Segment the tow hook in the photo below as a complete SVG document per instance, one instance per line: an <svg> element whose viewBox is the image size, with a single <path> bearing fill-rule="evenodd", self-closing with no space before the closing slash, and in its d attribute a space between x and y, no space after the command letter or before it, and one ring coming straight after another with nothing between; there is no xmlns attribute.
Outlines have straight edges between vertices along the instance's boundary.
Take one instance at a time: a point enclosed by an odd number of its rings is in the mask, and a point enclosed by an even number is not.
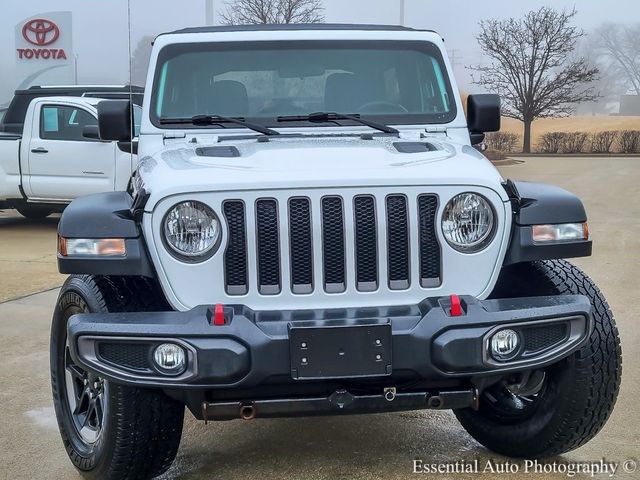
<svg viewBox="0 0 640 480"><path fill-rule="evenodd" d="M391 402L396 398L396 387L386 387L388 388L384 388L383 393L384 391L384 397L386 401Z"/></svg>

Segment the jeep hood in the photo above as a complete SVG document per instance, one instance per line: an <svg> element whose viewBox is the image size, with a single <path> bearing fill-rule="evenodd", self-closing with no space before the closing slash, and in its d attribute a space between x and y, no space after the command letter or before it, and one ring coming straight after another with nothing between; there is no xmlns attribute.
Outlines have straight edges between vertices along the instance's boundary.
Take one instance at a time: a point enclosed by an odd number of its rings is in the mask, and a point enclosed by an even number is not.
<svg viewBox="0 0 640 480"><path fill-rule="evenodd" d="M444 138L427 138L415 141L392 138L376 138L372 140L345 137L337 138L308 137L304 138L278 138L265 141L248 140L213 142L182 142L166 145L162 151L140 159L139 170L146 189L151 195L148 205L153 205L168 196L193 192L317 188L342 186L346 187L440 185L462 185L487 187L495 191L506 201L508 197L500 185L503 180L498 172L488 160L472 147L451 142Z"/></svg>

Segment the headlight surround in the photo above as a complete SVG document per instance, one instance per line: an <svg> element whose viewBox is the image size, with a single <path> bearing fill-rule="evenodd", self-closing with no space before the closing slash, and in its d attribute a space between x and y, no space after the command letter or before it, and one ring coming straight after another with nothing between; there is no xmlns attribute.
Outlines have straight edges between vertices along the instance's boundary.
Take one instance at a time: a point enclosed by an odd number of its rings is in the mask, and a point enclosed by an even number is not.
<svg viewBox="0 0 640 480"><path fill-rule="evenodd" d="M496 223L494 210L486 198L476 193L466 192L457 195L450 200L445 207L442 217L442 228L444 236L451 247L462 253L475 253L483 249L493 240Z"/></svg>
<svg viewBox="0 0 640 480"><path fill-rule="evenodd" d="M170 253L182 260L190 262L201 262L211 257L217 250L221 237L221 224L216 214L209 206L197 201L184 201L171 208L165 216L163 223L163 239Z"/></svg>

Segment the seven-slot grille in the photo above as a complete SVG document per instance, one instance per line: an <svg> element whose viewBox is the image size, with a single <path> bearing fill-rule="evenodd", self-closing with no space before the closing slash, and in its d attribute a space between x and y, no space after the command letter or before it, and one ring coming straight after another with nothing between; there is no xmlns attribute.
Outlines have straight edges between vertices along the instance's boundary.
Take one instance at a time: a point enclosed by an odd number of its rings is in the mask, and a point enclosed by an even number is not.
<svg viewBox="0 0 640 480"><path fill-rule="evenodd" d="M411 287L412 269L418 269L422 288L433 288L440 285L441 255L435 229L438 200L435 194L422 194L412 198L402 194L392 194L380 197L364 194L351 197L328 195L317 201L301 196L289 198L286 202L286 218L281 218L281 211L276 198L260 198L252 205L240 200L227 200L222 205L228 231L228 239L224 260L226 292L230 295L244 295L254 288L262 295L275 295L288 288L294 294L309 294L320 288L328 294L345 292L350 281L359 292L377 291L383 281L390 290L405 290ZM255 219L255 243L251 245L247 236L248 218ZM283 258L286 254L288 262L290 285L283 285L282 274ZM347 268L347 242L353 242L352 248L354 259L352 271ZM249 285L249 268L256 268L257 286ZM377 241L381 231L386 232L386 245ZM415 242L411 232L412 228L419 230ZM322 278L322 285L315 285L314 278ZM417 210L417 218L411 218L410 212ZM411 208L407 202L415 202L416 209ZM354 218L347 218L345 211L351 212ZM248 255L248 249L253 249L255 256ZM248 258L255 258L255 266L249 262ZM350 208L345 210L345 202L350 202ZM246 208L254 209L248 215ZM385 268L380 268L381 262L385 262ZM322 274L316 277L316 269ZM349 228L354 234L348 235Z"/></svg>

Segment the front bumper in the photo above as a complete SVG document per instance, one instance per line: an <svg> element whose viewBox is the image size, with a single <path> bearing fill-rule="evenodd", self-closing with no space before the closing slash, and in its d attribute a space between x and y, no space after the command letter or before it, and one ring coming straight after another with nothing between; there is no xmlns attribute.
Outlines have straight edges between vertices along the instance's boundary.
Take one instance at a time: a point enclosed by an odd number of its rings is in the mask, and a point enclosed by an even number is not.
<svg viewBox="0 0 640 480"><path fill-rule="evenodd" d="M68 331L71 354L77 364L113 382L144 387L156 387L172 390L250 390L269 385L295 385L324 382L347 384L352 381L393 383L396 378L433 382L481 377L545 367L571 354L585 342L591 330L591 305L586 297L578 295L554 296L481 301L469 296L461 297L463 310L460 316L450 316L451 303L448 297L427 299L415 306L271 312L256 312L244 306L224 306L224 325L214 325L214 307L201 306L187 312L77 314L70 319ZM351 374L339 375L304 377L301 359L307 360L290 339L294 328L355 327L365 329L386 324L390 332L386 340L377 346L383 366L377 373L368 370L361 375L351 364ZM155 368L152 360L154 347L165 342L181 344L187 352L188 365L184 373L174 376L164 374ZM489 353L489 339L496 330L505 326L518 332L522 345L516 358L504 362L496 361ZM350 355L349 338L338 340L336 355ZM324 361L331 360L333 353L319 352Z"/></svg>

